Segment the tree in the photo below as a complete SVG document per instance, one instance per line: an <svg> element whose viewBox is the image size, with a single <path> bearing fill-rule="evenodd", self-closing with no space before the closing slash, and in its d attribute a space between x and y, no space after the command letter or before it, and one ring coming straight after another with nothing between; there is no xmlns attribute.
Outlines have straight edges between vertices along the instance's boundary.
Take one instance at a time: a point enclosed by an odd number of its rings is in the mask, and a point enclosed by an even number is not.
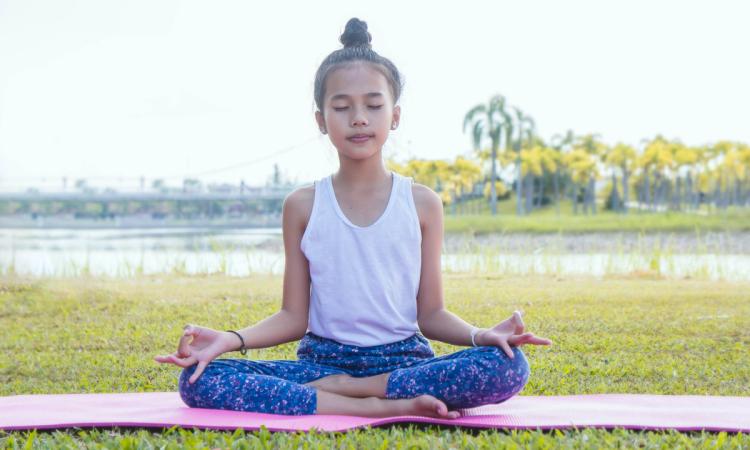
<svg viewBox="0 0 750 450"><path fill-rule="evenodd" d="M691 168L697 163L699 156L699 151L697 148L684 145L678 142L673 147L673 160L676 167L675 175L676 181L674 203L677 210L682 210L683 193L687 205L692 204L691 198L692 196L692 179ZM685 183L683 188L681 172L685 172Z"/></svg>
<svg viewBox="0 0 750 450"><path fill-rule="evenodd" d="M554 135L552 138L552 148L557 152L557 156L555 157L557 164L553 180L555 196L556 215L560 215L560 178L561 172L564 168L564 153L575 140L575 136L572 130L569 129L564 135Z"/></svg>
<svg viewBox="0 0 750 450"><path fill-rule="evenodd" d="M497 177L497 172L496 168L498 151L501 141L501 135L503 128L507 129L509 122L509 116L506 110L506 101L504 96L499 94L492 97L487 104L481 104L476 106L469 111L464 118L463 128L464 134L468 126L472 126L472 141L475 152L479 149L484 138L489 137L491 141L491 170L490 174L491 186L491 191L490 202L492 215L497 215L497 196L495 186L495 181Z"/></svg>
<svg viewBox="0 0 750 450"><path fill-rule="evenodd" d="M456 214L456 206L467 193L473 192L474 186L482 178L481 167L475 162L458 155L453 163L441 160L424 160L412 158L404 164L400 164L390 158L386 162L386 167L408 177L412 177L417 182L433 189L441 196L444 204L451 205L452 214Z"/></svg>
<svg viewBox="0 0 750 450"><path fill-rule="evenodd" d="M636 160L636 150L632 147L619 141L607 154L605 158L606 163L611 166L612 182L612 186L613 192L617 192L617 185L615 171L619 170L622 180L622 200L618 209L616 204L612 207L623 213L626 214L628 209L627 204L629 200L629 178L634 168Z"/></svg>
<svg viewBox="0 0 750 450"><path fill-rule="evenodd" d="M196 193L200 192L202 186L200 180L192 178L187 178L183 180L183 193Z"/></svg>
<svg viewBox="0 0 750 450"><path fill-rule="evenodd" d="M583 187L588 185L590 179L595 177L598 173L594 156L580 147L575 147L572 151L565 154L563 158L565 165L569 168L571 180L573 187L572 198L574 215L578 213L578 199L580 192ZM587 193L584 196L584 206L587 199ZM584 211L588 212L588 207L585 207Z"/></svg>
<svg viewBox="0 0 750 450"><path fill-rule="evenodd" d="M151 184L152 189L156 191L161 193L165 193L167 190L163 179L156 179L152 181L152 186Z"/></svg>
<svg viewBox="0 0 750 450"><path fill-rule="evenodd" d="M583 168L589 170L589 174L579 174L579 179L586 181L584 185L584 211L586 214L590 210L596 215L596 180L599 174L597 161L608 151L607 145L600 141L598 134L587 134L578 137L574 145L574 149L582 151L589 157L585 159L579 155L577 162L579 170Z"/></svg>
<svg viewBox="0 0 750 450"><path fill-rule="evenodd" d="M672 144L659 134L656 137L647 142L643 152L638 160L639 164L643 171L643 188L645 191L645 199L650 209L653 209L662 202L664 194L664 184L665 172L672 164L673 159ZM651 176L652 172L654 176L653 185L653 190L651 184Z"/></svg>
<svg viewBox="0 0 750 450"><path fill-rule="evenodd" d="M516 207L518 216L524 214L521 198L522 181L521 156L521 151L525 143L531 144L534 139L535 128L535 124L531 116L525 115L519 108L513 107L517 120L516 124L518 129L518 133L516 138L513 142L513 147L516 157L516 182L517 190L516 199L517 203Z"/></svg>

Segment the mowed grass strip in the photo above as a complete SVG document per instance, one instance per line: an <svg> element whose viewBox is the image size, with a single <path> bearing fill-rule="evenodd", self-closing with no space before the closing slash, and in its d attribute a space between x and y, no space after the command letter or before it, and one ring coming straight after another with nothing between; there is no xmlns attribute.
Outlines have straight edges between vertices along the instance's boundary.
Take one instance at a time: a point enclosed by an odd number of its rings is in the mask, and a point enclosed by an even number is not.
<svg viewBox="0 0 750 450"><path fill-rule="evenodd" d="M445 225L445 232L477 234L526 232L531 233L575 233L628 231L635 232L669 232L746 231L750 230L750 208L731 208L724 211L713 211L704 215L690 212L659 212L631 210L627 215L601 209L597 214L573 214L566 209L558 215L551 206L524 216L517 216L514 211L505 207L499 210L497 215L493 216L487 212L476 214L450 214L450 208L446 206Z"/></svg>
<svg viewBox="0 0 750 450"><path fill-rule="evenodd" d="M554 342L552 346L522 346L531 364L531 378L520 395L556 395L610 393L692 394L750 396L750 283L697 280L668 280L629 278L498 277L469 274L445 274L444 283L446 307L469 322L486 328L506 318L517 308L523 311L527 329ZM221 275L195 276L158 275L126 279L98 277L62 278L0 278L0 395L47 393L175 391L180 368L153 362L153 355L173 352L183 326L188 322L222 330L240 328L259 321L278 310L281 303L282 277L267 275L234 278ZM750 437L705 433L690 433L583 430L559 432L443 429L439 427L397 426L341 433L294 434L254 432L232 433L174 430L157 433L141 430L70 430L59 432L0 432L0 447L21 448L28 442L51 447L106 446L108 442L127 447L244 447L381 448L423 448L523 446L552 447L571 445L598 448L605 446L732 446L748 448ZM295 359L296 341L272 348L251 350L247 356L254 359ZM437 355L463 348L433 341ZM236 352L221 357L242 357Z"/></svg>

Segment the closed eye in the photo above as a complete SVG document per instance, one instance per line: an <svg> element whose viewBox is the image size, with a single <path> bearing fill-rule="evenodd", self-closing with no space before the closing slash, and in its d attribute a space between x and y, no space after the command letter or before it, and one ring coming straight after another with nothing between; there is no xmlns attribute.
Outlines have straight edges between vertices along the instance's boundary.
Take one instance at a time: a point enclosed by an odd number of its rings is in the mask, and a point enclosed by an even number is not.
<svg viewBox="0 0 750 450"><path fill-rule="evenodd" d="M348 109L348 107L337 107L339 108L334 107L333 109L336 111L342 111ZM369 107L372 109L379 109L384 105L373 105Z"/></svg>

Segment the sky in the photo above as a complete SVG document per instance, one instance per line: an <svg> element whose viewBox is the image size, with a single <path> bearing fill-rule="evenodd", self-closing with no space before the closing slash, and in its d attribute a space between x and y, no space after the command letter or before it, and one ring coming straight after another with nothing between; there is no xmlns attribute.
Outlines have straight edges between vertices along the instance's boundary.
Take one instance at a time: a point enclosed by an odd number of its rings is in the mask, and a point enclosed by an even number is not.
<svg viewBox="0 0 750 450"><path fill-rule="evenodd" d="M577 134L598 133L606 143L626 142L634 145L657 134L695 146L726 139L750 142L750 60L747 56L750 2L738 1L431 1L220 1L0 0L0 192L36 186L46 190L61 189L63 176L71 187L76 179L85 178L89 185L127 190L138 188L142 176L147 187L157 178L177 187L186 176L214 182L265 184L277 163L283 176L302 185L338 170L338 156L328 137L320 133L314 120L313 79L321 60L341 46L338 39L351 16L367 22L374 50L394 62L404 78L400 124L383 147L384 155L403 162L410 158L447 159L474 154L470 134L461 130L466 111L498 94L534 118L538 134L545 139L571 129Z"/></svg>

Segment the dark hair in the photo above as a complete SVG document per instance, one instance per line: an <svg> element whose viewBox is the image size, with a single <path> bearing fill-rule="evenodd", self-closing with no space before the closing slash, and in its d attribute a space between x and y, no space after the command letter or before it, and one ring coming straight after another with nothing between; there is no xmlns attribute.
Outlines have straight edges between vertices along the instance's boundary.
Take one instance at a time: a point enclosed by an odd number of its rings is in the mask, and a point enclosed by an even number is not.
<svg viewBox="0 0 750 450"><path fill-rule="evenodd" d="M370 43L372 38L367 29L367 23L356 18L352 18L347 23L344 31L339 40L345 47L334 51L325 58L316 72L314 88L314 100L318 109L322 114L327 76L335 70L352 65L360 61L371 64L373 68L381 72L385 77L390 87L394 105L400 97L403 85L399 71L391 61L372 50Z"/></svg>

